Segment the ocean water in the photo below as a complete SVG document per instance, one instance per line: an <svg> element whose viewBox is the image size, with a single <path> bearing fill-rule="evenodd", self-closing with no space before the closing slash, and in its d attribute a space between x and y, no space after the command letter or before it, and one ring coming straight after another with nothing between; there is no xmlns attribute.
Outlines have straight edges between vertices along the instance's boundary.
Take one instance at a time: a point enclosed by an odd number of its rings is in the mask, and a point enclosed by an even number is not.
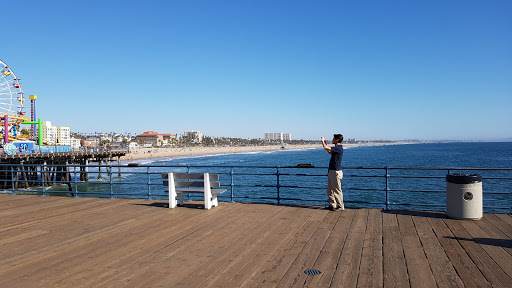
<svg viewBox="0 0 512 288"><path fill-rule="evenodd" d="M512 143L429 143L427 144L413 144L353 147L345 149L343 158L344 174L342 186L347 207L385 207L387 201L389 208L399 208L441 210L445 207L446 173L470 173L482 175L483 179L485 211L509 213L512 206L512 171L434 169L430 168L512 168ZM327 199L325 188L328 162L330 155L320 147L318 149L300 150L286 150L229 154L188 156L134 161L139 163L140 167L123 167L119 178L115 167L112 180L107 179L104 169L101 178L90 183L77 185L78 191L86 196L117 197L132 197L154 199L166 199L165 187L163 187L160 173L169 172L207 172L220 174L221 183L228 191L221 195L220 201L243 201L281 204L324 205ZM310 163L314 168L307 169L291 168L300 163ZM95 174L91 174L90 179L96 179ZM407 169L415 166L420 169ZM110 190L110 181L114 184Z"/></svg>

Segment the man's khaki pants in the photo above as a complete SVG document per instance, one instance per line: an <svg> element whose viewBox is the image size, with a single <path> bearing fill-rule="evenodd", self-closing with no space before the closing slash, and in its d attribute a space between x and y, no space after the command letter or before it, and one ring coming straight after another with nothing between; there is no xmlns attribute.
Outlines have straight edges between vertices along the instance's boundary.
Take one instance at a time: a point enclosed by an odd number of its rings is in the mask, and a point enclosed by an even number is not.
<svg viewBox="0 0 512 288"><path fill-rule="evenodd" d="M343 196L341 185L341 179L343 178L343 174L342 170L328 170L328 185L327 190L328 198L328 202L331 207L344 209Z"/></svg>

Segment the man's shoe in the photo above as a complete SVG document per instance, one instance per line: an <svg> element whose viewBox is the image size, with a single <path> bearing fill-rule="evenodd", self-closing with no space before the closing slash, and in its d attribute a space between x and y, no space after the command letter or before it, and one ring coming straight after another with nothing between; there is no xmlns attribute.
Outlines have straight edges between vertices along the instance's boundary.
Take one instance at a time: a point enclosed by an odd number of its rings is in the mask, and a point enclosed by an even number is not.
<svg viewBox="0 0 512 288"><path fill-rule="evenodd" d="M327 205L329 206L325 206L324 209L332 211L335 211L335 208L333 206Z"/></svg>

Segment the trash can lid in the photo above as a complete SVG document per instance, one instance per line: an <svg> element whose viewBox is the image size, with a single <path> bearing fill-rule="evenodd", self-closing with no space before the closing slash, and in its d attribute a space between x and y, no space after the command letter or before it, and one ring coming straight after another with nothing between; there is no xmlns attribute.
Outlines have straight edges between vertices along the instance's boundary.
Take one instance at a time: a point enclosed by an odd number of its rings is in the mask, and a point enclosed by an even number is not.
<svg viewBox="0 0 512 288"><path fill-rule="evenodd" d="M451 183L458 184L468 184L481 182L481 175L475 174L447 174L446 177L446 181Z"/></svg>

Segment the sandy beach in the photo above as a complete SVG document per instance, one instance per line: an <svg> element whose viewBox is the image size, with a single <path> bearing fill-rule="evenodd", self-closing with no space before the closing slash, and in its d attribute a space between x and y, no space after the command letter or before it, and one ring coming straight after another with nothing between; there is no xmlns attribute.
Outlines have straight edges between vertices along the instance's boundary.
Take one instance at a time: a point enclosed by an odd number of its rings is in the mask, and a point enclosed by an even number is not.
<svg viewBox="0 0 512 288"><path fill-rule="evenodd" d="M182 156L213 154L240 153L249 152L276 150L282 150L283 148L278 145L270 145L268 146L248 146L216 147L188 147L184 148L180 147L160 148L144 148L132 150L120 159L122 161L128 161L140 159L165 158L169 157ZM286 145L284 149L289 150L296 150L320 148L322 147L319 140L318 145ZM371 143L345 144L342 145L346 148L362 146L389 145L395 145L400 143L379 143L373 142Z"/></svg>
<svg viewBox="0 0 512 288"><path fill-rule="evenodd" d="M281 146L275 145L270 145L268 146L248 146L216 147L188 147L184 148L180 147L160 148L144 148L132 150L120 159L122 161L127 161L140 159L161 158L180 156L200 155L209 154L241 153L246 152L277 150L282 150ZM284 149L291 150L304 149L319 148L319 145L286 145Z"/></svg>

